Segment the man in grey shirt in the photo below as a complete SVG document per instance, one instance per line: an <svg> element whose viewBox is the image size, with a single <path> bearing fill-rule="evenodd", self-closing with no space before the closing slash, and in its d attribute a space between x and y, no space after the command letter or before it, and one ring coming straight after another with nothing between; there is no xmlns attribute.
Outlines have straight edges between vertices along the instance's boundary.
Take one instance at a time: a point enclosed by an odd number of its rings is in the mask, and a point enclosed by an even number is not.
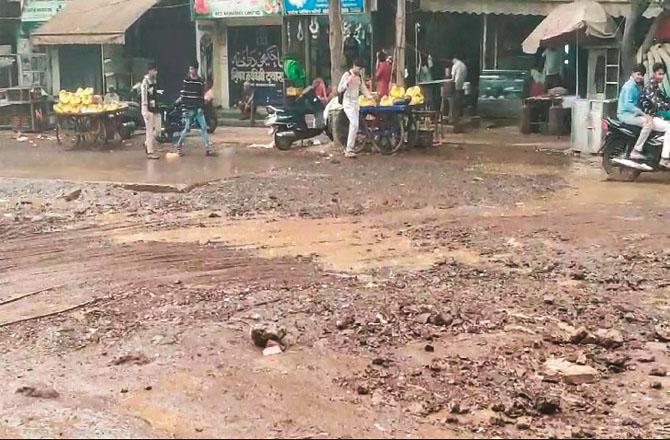
<svg viewBox="0 0 670 440"><path fill-rule="evenodd" d="M351 158L357 157L354 150L356 138L359 128L360 107L359 100L361 93L368 99L372 99L372 96L366 86L361 71L364 65L360 60L356 60L352 68L343 75L337 89L338 93L343 94L342 103L343 109L350 122L347 144L345 152L345 156Z"/></svg>

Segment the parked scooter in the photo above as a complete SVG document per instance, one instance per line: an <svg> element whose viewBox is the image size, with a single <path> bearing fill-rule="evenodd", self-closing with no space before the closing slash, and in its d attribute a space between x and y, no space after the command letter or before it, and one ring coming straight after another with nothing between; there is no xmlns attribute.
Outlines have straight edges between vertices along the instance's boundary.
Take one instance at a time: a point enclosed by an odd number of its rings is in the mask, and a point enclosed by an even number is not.
<svg viewBox="0 0 670 440"><path fill-rule="evenodd" d="M602 127L605 134L602 146L600 151L603 157L603 166L609 180L632 181L637 179L642 172L669 171L659 166L663 144L664 133L653 131L647 140L644 147L644 154L648 160L630 160L630 154L639 136L641 128L623 123L613 118L607 118L602 120Z"/></svg>
<svg viewBox="0 0 670 440"><path fill-rule="evenodd" d="M289 108L283 109L270 106L267 107L268 115L265 121L265 126L272 128L272 134L275 147L280 150L289 150L295 141L310 139L325 133L332 139L332 134L326 123L324 113L325 107L321 101L317 96L313 87L307 87Z"/></svg>

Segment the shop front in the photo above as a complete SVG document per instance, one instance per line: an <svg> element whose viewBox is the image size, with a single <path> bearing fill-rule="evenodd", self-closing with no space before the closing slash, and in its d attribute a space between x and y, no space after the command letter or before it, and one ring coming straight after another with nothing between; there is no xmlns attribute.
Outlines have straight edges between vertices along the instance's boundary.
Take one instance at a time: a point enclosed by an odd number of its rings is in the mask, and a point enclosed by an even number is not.
<svg viewBox="0 0 670 440"><path fill-rule="evenodd" d="M433 77L440 78L443 73L443 64L446 57L456 56L466 62L469 72L468 81L472 83L472 92L476 99L477 112L483 117L504 118L517 118L521 111L523 98L528 96L532 68L543 69L544 59L543 50L533 54L523 53L522 42L551 11L560 5L570 3L570 0L545 0L529 1L507 0L421 0L421 12L417 17L423 33L418 34L415 50L425 57L430 54L435 62ZM585 94L586 80L578 84L577 78L587 75L586 53L579 51L573 41L555 49L560 53L563 72L561 86L566 87L568 95ZM611 16L620 17L626 14L629 4L628 0L604 0L599 2Z"/></svg>
<svg viewBox="0 0 670 440"><path fill-rule="evenodd" d="M197 51L203 75L213 80L217 102L224 108L233 107L241 96L244 83L249 81L254 89L257 103L261 105L270 103L281 104L286 84L283 71L283 61L288 57L298 61L305 70L308 80L321 79L330 84L330 56L328 6L327 0L260 0L241 3L233 0L192 0L192 11L197 31ZM370 66L374 66L372 21L365 0L344 0L343 5L345 35L351 34L350 42L357 52Z"/></svg>
<svg viewBox="0 0 670 440"><path fill-rule="evenodd" d="M113 85L122 97L127 97L135 84L141 81L150 62L154 62L159 66L161 86L170 100L177 97L190 60L194 59L195 35L187 8L179 7L179 0L118 0L111 2L104 0L69 0L61 10L44 24L30 33L30 45L44 50L49 54L49 65L52 93L57 94L61 89L70 90L91 87L98 94L103 94Z"/></svg>
<svg viewBox="0 0 670 440"><path fill-rule="evenodd" d="M310 0L305 2L293 0L285 0L284 7L284 22L285 46L291 57L301 62L305 69L308 79L323 79L327 85L331 85L330 71L331 67L331 56L329 36L330 28L328 16L328 2L324 0ZM373 57L373 35L372 16L363 0L342 0L343 22L343 39L347 61L350 63L354 57L364 60L368 67L368 71L372 72L375 64Z"/></svg>
<svg viewBox="0 0 670 440"><path fill-rule="evenodd" d="M213 82L216 103L226 108L234 106L241 96L245 82L249 82L254 89L257 104L276 103L281 100L284 78L282 67L281 8L280 0L259 0L243 2L232 0L192 0L191 5L192 14L195 21L197 52L203 77Z"/></svg>

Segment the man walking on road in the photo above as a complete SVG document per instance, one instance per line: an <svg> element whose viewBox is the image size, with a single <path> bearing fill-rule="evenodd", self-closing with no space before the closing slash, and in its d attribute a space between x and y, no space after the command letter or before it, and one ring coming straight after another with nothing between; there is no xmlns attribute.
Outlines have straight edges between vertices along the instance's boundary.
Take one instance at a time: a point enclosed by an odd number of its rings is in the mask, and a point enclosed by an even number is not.
<svg viewBox="0 0 670 440"><path fill-rule="evenodd" d="M216 154L211 148L207 130L208 128L204 113L204 82L198 73L199 64L195 60L189 67L189 71L187 76L184 80L180 96L181 102L184 107L183 120L184 127L177 142L177 148L179 156L183 156L183 147L185 138L190 129L192 122L196 120L200 128L203 145L207 156L215 156Z"/></svg>
<svg viewBox="0 0 670 440"><path fill-rule="evenodd" d="M155 64L149 64L147 73L144 78L141 85L141 111L145 124L146 131L145 146L146 155L148 159L155 160L161 158L154 150L154 144L156 136L156 131L160 125L159 114L157 102L158 91L157 90L157 80L158 70Z"/></svg>
<svg viewBox="0 0 670 440"><path fill-rule="evenodd" d="M351 69L344 74L338 86L338 93L343 94L342 101L343 109L349 120L349 130L345 154L349 158L354 158L357 156L354 151L356 139L359 128L359 119L360 109L359 98L362 93L368 100L373 98L366 86L361 71L364 65L360 60L356 60Z"/></svg>

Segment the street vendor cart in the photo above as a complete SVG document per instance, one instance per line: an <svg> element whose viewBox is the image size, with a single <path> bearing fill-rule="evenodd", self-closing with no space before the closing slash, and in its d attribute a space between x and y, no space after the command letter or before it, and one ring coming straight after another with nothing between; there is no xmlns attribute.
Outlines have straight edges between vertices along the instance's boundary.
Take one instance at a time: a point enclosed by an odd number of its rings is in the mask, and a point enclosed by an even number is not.
<svg viewBox="0 0 670 440"><path fill-rule="evenodd" d="M101 96L93 96L93 89L80 89L73 93L64 90L59 93L58 102L53 108L56 115L57 139L60 144L64 140L69 140L73 146L88 145L103 145L115 138L122 123L121 117L126 110L124 105L117 103L111 103L105 104Z"/></svg>
<svg viewBox="0 0 670 440"><path fill-rule="evenodd" d="M65 140L69 140L73 146L90 145L104 145L114 138L121 124L121 116L125 109L121 107L114 110L110 110L91 113L57 113L56 135L59 144Z"/></svg>
<svg viewBox="0 0 670 440"><path fill-rule="evenodd" d="M409 105L395 105L391 106L371 106L361 107L360 112L361 120L360 131L363 136L363 147L365 143L373 145L377 150L383 154L392 154L397 152L403 146L406 141L406 134L411 124L412 113Z"/></svg>

